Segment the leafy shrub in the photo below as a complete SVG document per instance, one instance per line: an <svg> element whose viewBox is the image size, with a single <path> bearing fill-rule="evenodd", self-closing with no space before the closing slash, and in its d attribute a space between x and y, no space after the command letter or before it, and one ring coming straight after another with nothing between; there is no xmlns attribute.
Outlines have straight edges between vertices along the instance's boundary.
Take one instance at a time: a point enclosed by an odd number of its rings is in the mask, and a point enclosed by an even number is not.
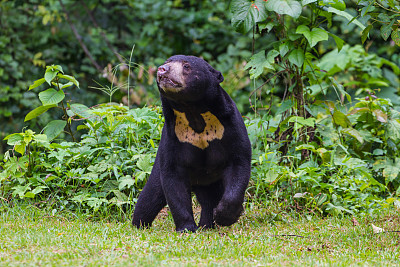
<svg viewBox="0 0 400 267"><path fill-rule="evenodd" d="M151 170L160 136L163 123L159 108L153 108L129 109L124 106L109 104L100 105L93 108L88 108L80 104L73 104L69 112L71 116L79 116L85 120L84 124L79 126L79 129L88 129L87 133L83 135L80 142L70 142L50 143L46 135L33 133L30 129L21 134L24 138L19 142L27 142L27 137L31 138L30 149L19 158L15 154L16 150L6 152L3 170L0 174L0 185L4 198L9 200L13 198L32 199L40 206L74 210L107 211L107 208L114 207L122 212L135 203L138 190L142 188ZM19 145L15 142L14 147Z"/></svg>
<svg viewBox="0 0 400 267"><path fill-rule="evenodd" d="M275 201L283 208L298 210L308 213L329 213L335 215L341 213L365 213L369 214L382 207L387 207L395 201L400 194L400 170L398 166L400 154L400 113L395 110L388 99L381 99L372 94L366 98L358 99L356 104L346 112L339 111L333 102L325 101L318 106L314 106L312 114L315 119L315 141L289 148L290 152L283 156L280 150L281 142L274 140L274 131L278 127L279 117L268 122L260 118L256 118L248 122L249 135L254 146L253 154L252 184L250 191L259 202L271 203ZM295 123L294 129L299 129L308 125L299 118ZM310 151L309 158L306 162L301 160L303 150ZM299 134L297 130L292 134Z"/></svg>

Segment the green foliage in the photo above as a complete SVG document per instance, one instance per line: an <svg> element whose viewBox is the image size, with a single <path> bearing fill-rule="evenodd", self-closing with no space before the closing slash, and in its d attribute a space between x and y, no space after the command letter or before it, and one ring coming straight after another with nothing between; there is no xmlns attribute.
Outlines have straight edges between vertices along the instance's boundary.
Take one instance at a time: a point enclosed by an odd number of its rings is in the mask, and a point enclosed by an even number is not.
<svg viewBox="0 0 400 267"><path fill-rule="evenodd" d="M283 208L311 213L339 215L363 212L370 214L382 207L389 207L400 193L400 172L396 165L400 154L397 148L400 144L398 112L394 108L389 98L398 103L397 94L399 67L391 61L367 52L360 46L349 46L335 33L331 22L336 18L345 19L361 30L365 29L365 25L355 17L344 1L289 1L282 0L255 1L238 0L231 3L232 25L241 33L253 32L254 40L262 42L263 34L273 35L275 42L262 44L246 65L251 78L262 80L261 85L253 91L255 118L248 122L249 135L254 146L251 194L260 201L278 202ZM323 44L328 41L335 42L337 49L321 55ZM275 103L273 94L281 90L283 97L281 105Z"/></svg>
<svg viewBox="0 0 400 267"><path fill-rule="evenodd" d="M79 143L62 141L58 143L49 143L46 134L35 135L31 130L27 130L23 133L8 136L7 140L10 145L14 145L14 150L25 156L20 157L14 156L11 152L6 153L3 170L0 174L0 187L4 198L34 199L39 205L46 206L50 205L55 209L60 209L102 211L106 212L107 208L114 207L122 212L135 203L138 192L142 187L151 171L162 126L160 110L147 108L129 110L124 106L106 104L92 108L88 108L81 105L77 108L71 108L68 112L72 116L90 115L82 118L85 122L78 129L87 131Z"/></svg>
<svg viewBox="0 0 400 267"><path fill-rule="evenodd" d="M158 93L155 81L156 67L173 54L191 54L204 57L208 61L216 62L218 57L219 69L226 69L234 79L243 61L243 51L248 52L249 41L232 31L228 9L229 2L212 0L202 1L149 1L112 1L108 0L62 1L45 0L41 1L0 1L0 122L0 139L3 140L6 135L20 131L25 125L37 132L51 120L59 119L59 112L47 112L36 120L32 120L25 124L23 119L30 110L41 105L34 92L25 90L42 74L44 66L57 63L61 64L65 72L79 79L81 90L70 90L67 99L90 106L108 101L108 97L91 88L95 87L106 88L105 84L111 83L115 86L108 88L114 93L113 100L134 107L158 103ZM8 147L0 140L0 159ZM115 75L112 66L118 66L119 75ZM138 62L129 66L132 71L128 71L127 61ZM230 91L237 90L232 79ZM132 46L136 47L132 54L132 60L129 60ZM130 80L130 89L126 81L129 74ZM74 33L71 27L76 30L78 38ZM116 88L121 88L116 92L112 91ZM238 66L232 70L232 65ZM227 47L231 47L228 54Z"/></svg>
<svg viewBox="0 0 400 267"><path fill-rule="evenodd" d="M0 164L0 191L4 200L16 198L58 211L62 209L79 210L87 213L116 211L127 214L151 171L163 121L158 107L132 109L126 105L154 104L158 96L155 83L156 66L173 54L193 54L203 57L224 74L225 80L222 85L235 100L242 113L247 115L246 122L253 147L253 164L251 185L248 191L248 200L260 204L272 204L282 209L310 214L337 215L376 212L379 208L391 206L400 195L400 161L399 68L400 58L396 52L398 23L397 1L381 2L374 1L258 0L230 0L231 15L226 12L229 3L222 1L130 1L118 3L114 1L55 1L45 0L40 5L21 1L0 2L1 35L0 40L0 103L1 137L11 147ZM94 97L88 88L98 89L108 95L104 98ZM55 65L47 67L43 77L43 67L54 62L61 62L63 66ZM126 51L131 51L129 63L125 63ZM146 64L132 64L132 58ZM74 36L72 26L82 38ZM384 43L390 36L393 43ZM358 45L360 37L365 46ZM106 101L110 103L89 107ZM82 87L72 91L71 86ZM116 106L112 100L123 103Z"/></svg>
<svg viewBox="0 0 400 267"><path fill-rule="evenodd" d="M44 78L37 80L29 87L29 90L33 89L40 86L46 82L51 86L52 85L57 89L50 88L39 93L38 95L42 105L29 112L26 116L24 122L34 119L50 109L56 107L61 108L65 116L67 114L67 110L63 102L65 95L64 90L72 85L74 85L79 88L79 83L73 76L65 75L60 65L53 66L47 66ZM66 125L73 140L75 140L74 136L71 129L70 120L66 119L67 120L52 120L45 126L44 131L45 134L50 141L57 137L64 129ZM62 79L68 81L67 83L61 83ZM10 145L14 145L9 143L8 143Z"/></svg>
<svg viewBox="0 0 400 267"><path fill-rule="evenodd" d="M362 213L371 214L380 208L390 206L400 194L400 170L397 166L400 154L398 148L400 144L399 134L400 126L399 112L393 109L389 100L377 98L372 94L367 100L360 98L358 103L347 112L342 112L335 108L334 103L325 101L313 107L313 114L317 120L306 120L292 117L292 122L296 122L292 134L296 138L300 138L298 134L302 128L315 126L313 133L316 137L314 141L294 147L290 147L287 156L283 156L280 150L281 143L274 141L274 134L279 119L279 115L268 123L264 120L259 118L248 122L248 129L251 140L254 145L253 152L252 184L249 190L256 199L271 203L278 202L283 208L311 213L330 214L335 215L343 213L353 214ZM310 157L305 162L301 160L304 149L308 151Z"/></svg>
<svg viewBox="0 0 400 267"><path fill-rule="evenodd" d="M400 46L400 42L399 29L400 24L399 1L374 1L376 0L364 1L364 0L357 3L361 6L360 11L360 15L367 18L371 23L368 27L364 29L363 33L363 37L362 41L365 42L371 30L374 26L380 25L380 34L382 38L386 41L390 36L394 43L398 46Z"/></svg>

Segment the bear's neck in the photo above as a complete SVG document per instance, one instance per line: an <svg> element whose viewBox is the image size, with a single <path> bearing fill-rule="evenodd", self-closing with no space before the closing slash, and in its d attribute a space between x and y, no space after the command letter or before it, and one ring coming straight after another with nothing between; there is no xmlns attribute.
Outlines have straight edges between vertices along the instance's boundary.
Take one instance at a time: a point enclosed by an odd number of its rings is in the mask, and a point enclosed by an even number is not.
<svg viewBox="0 0 400 267"><path fill-rule="evenodd" d="M206 126L206 122L201 114L203 114L211 110L206 106L193 103L175 103L172 101L164 99L163 104L163 110L165 118L167 123L171 122L171 126L175 126L176 116L174 110L179 112L184 113L189 125L195 132L199 133L203 132Z"/></svg>

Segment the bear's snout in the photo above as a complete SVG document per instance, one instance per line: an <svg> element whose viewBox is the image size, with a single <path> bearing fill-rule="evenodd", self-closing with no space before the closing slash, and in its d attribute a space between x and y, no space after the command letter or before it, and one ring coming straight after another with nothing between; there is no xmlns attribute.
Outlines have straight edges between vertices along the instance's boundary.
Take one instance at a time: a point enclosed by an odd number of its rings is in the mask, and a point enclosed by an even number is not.
<svg viewBox="0 0 400 267"><path fill-rule="evenodd" d="M157 74L161 75L165 74L169 71L170 67L166 64L163 65L158 68L158 70Z"/></svg>
<svg viewBox="0 0 400 267"><path fill-rule="evenodd" d="M182 71L183 71L182 63L180 62L168 62L158 67L157 72L157 80L159 87L160 88L165 92L173 92L175 93L181 90L185 87L185 82L183 79L183 75Z"/></svg>

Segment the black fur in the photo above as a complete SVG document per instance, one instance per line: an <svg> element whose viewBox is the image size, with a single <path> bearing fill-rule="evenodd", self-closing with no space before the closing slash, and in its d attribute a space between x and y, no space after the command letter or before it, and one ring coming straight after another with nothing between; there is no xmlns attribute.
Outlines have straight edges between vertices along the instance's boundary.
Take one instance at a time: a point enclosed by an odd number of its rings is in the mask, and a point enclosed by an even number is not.
<svg viewBox="0 0 400 267"><path fill-rule="evenodd" d="M194 220L192 208L191 191L194 192L201 206L201 215L199 227L212 228L217 224L223 226L229 226L237 221L243 209L242 205L246 188L249 182L251 158L251 146L242 117L233 101L219 84L224 79L221 73L212 68L207 62L199 58L192 56L177 55L168 59L165 64L159 67L157 83L159 87L165 122L155 162L149 179L139 197L133 216L133 225L139 228L144 227L149 227L161 209L168 203L174 220L177 231L195 231L198 227ZM185 114L190 127L197 133L204 132L206 125L205 120L201 114L209 112L217 118L224 129L222 138L210 141L207 148L200 148L190 143L179 141L175 130L176 116L174 109ZM172 78L166 82L179 87L179 78L183 78L185 85L179 92L175 92L162 89L160 85L165 77ZM169 77L168 63L178 62L184 65L181 77Z"/></svg>

